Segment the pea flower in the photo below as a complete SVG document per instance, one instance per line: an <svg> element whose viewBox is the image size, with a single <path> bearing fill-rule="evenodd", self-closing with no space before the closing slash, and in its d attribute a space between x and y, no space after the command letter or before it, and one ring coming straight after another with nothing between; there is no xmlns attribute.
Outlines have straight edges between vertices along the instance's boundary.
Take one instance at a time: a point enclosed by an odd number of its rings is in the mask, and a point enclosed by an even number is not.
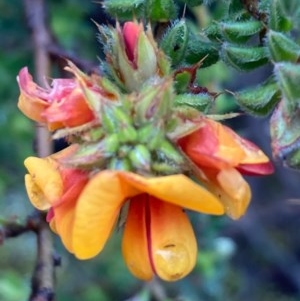
<svg viewBox="0 0 300 301"><path fill-rule="evenodd" d="M70 233L72 225L71 222L70 209L72 209L81 191L88 181L88 174L82 170L71 168L66 168L59 164L59 160L60 160L73 151L74 147L72 146L60 152L45 158L28 157L24 163L29 172L29 173L25 175L25 184L29 198L33 205L40 210L48 210L47 220L50 224L52 229L59 234L62 239L64 244L69 251L72 250Z"/></svg>
<svg viewBox="0 0 300 301"><path fill-rule="evenodd" d="M81 259L87 259L95 256L102 250L116 223L121 209L125 202L130 202L128 215L123 238L123 254L129 270L137 277L144 280L150 280L155 274L164 279L170 281L177 280L187 275L196 264L197 246L196 241L192 227L182 207L204 213L219 215L224 213L224 207L215 196L185 176L180 174L162 177L147 178L131 172L107 170L101 171L87 179L86 174L72 169L70 170L61 169L53 162L58 157L41 159L33 157L26 159L25 164L29 172L26 176L26 186L29 197L33 205L39 209L45 209L52 208L51 213L52 227L60 236L67 249Z"/></svg>
<svg viewBox="0 0 300 301"><path fill-rule="evenodd" d="M197 175L207 188L216 194L224 204L227 214L235 219L240 218L245 212L249 204L251 197L251 190L248 184L241 175L241 173L247 175L264 175L271 174L274 170L273 166L266 155L255 145L251 142L241 137L228 127L218 122L203 116L200 122L200 127L191 133L179 139L177 143L185 154L193 161L200 170Z"/></svg>
<svg viewBox="0 0 300 301"><path fill-rule="evenodd" d="M27 67L22 68L17 78L20 90L20 95L18 105L19 109L28 117L34 121L47 124L50 130L54 130L62 128L71 128L80 126L93 121L97 121L97 117L92 107L93 104L90 103L87 94L93 94L93 98L100 104L103 99L116 100L116 95L106 92L101 85L101 79L96 74L91 77L85 75L70 62L66 69L74 74L77 77L69 79L53 79L50 87L46 88L42 88L34 82L29 72Z"/></svg>
<svg viewBox="0 0 300 301"><path fill-rule="evenodd" d="M24 114L35 121L46 123L51 131L55 131L53 138L65 137L71 145L63 151L45 158L28 157L24 162L29 173L24 177L29 200L37 209L48 211L47 218L51 228L59 235L65 247L79 259L93 258L102 251L114 228L119 225L119 217L125 213L125 223L122 242L122 253L128 268L138 279L151 280L155 275L167 281L175 281L186 276L195 266L198 252L195 234L185 210L192 210L203 214L220 215L226 214L235 219L239 218L245 213L251 197L251 189L241 174L268 174L273 171L273 167L263 152L252 143L240 137L227 127L206 117L196 109L179 104L175 105L176 91L169 61L157 46L149 26L145 29L142 23L126 22L122 27L117 22L116 29L99 25L99 30L105 40L104 49L106 60L101 66L108 76L89 76L80 71L70 61L68 68L74 75L74 79L53 79L51 87L44 89L35 84L27 69L21 69L18 79L21 92L18 106Z"/></svg>

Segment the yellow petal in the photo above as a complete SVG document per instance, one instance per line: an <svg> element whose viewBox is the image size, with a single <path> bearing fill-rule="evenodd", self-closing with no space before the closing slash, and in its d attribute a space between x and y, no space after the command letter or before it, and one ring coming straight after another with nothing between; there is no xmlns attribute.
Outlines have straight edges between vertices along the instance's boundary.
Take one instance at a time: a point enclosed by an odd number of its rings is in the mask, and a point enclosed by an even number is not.
<svg viewBox="0 0 300 301"><path fill-rule="evenodd" d="M216 197L208 191L185 176L181 174L161 177L149 178L145 178L134 173L120 172L121 176L129 183L138 189L167 202L189 209L197 211L202 213L220 215L224 213L224 207Z"/></svg>
<svg viewBox="0 0 300 301"><path fill-rule="evenodd" d="M29 157L23 162L29 172L31 179L27 176L26 176L25 180L27 184L26 185L29 197L35 207L36 205L38 209L46 209L48 208L46 204L47 200L50 205L56 201L62 195L63 191L63 182L60 174L56 167L50 160L34 157ZM44 195L44 199L40 196Z"/></svg>
<svg viewBox="0 0 300 301"><path fill-rule="evenodd" d="M25 185L29 199L33 206L40 210L45 210L50 209L51 205L46 197L45 197L44 193L34 180L31 175L27 174L25 176Z"/></svg>
<svg viewBox="0 0 300 301"><path fill-rule="evenodd" d="M122 243L122 250L124 259L128 268L134 276L145 281L151 280L153 276L153 270L152 270L149 258L148 249L147 236L145 208L145 198L147 198L147 194L142 194L131 199L129 209L125 226L124 231Z"/></svg>
<svg viewBox="0 0 300 301"><path fill-rule="evenodd" d="M213 173L203 170L197 173L197 176L212 193L218 197L220 201L224 204L225 210L227 215L233 219L239 219L246 211L250 201L251 197L251 190L248 184L237 170L233 168L229 168L217 172L217 174Z"/></svg>
<svg viewBox="0 0 300 301"><path fill-rule="evenodd" d="M153 197L149 196L150 234L150 238L149 247L154 268L157 275L162 279L168 281L175 281L184 277L189 274L196 264L197 252L197 245L195 236L190 222L186 214L182 208L159 200Z"/></svg>
<svg viewBox="0 0 300 301"><path fill-rule="evenodd" d="M103 248L114 226L119 213L120 208L123 203L125 198L136 195L140 192L127 184L118 177L118 172L107 170L97 173L91 180L90 180L81 193L77 202L74 221L73 231L72 235L73 239L73 249L75 256L81 259L87 259L96 256Z"/></svg>
<svg viewBox="0 0 300 301"><path fill-rule="evenodd" d="M56 207L54 207L55 232L60 236L63 243L66 248L69 252L73 253L72 238L72 232L75 213L75 202L63 202L63 203Z"/></svg>
<svg viewBox="0 0 300 301"><path fill-rule="evenodd" d="M220 171L217 176L217 180L221 188L225 193L229 197L224 197L223 200L226 210L226 212L231 218L236 219L240 218L246 211L251 199L251 190L248 184L237 170L233 168L229 169L225 169Z"/></svg>

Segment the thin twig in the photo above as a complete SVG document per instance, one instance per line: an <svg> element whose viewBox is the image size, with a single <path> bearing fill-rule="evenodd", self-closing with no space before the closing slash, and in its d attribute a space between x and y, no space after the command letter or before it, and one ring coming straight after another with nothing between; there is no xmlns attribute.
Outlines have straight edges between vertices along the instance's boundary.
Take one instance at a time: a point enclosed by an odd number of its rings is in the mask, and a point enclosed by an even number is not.
<svg viewBox="0 0 300 301"><path fill-rule="evenodd" d="M39 213L39 225L37 231L37 259L32 278L32 290L28 301L54 301L54 274L53 251L53 247L52 236L49 228L42 213ZM50 65L51 63L49 53L47 48L52 42L52 37L47 22L47 15L45 1L43 0L24 0L25 10L28 24L32 34L32 39L34 47L35 73L37 81L40 85L44 85L44 78L50 76ZM38 156L43 157L50 155L52 152L52 146L50 134L45 126L37 125L36 129L37 143L37 150Z"/></svg>

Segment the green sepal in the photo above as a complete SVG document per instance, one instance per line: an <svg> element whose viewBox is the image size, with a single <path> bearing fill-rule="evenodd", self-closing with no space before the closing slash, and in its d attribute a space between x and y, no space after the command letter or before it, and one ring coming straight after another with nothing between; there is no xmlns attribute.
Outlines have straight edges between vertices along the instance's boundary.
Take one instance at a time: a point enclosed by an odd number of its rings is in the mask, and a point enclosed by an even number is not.
<svg viewBox="0 0 300 301"><path fill-rule="evenodd" d="M275 64L274 71L277 80L282 93L283 93L285 100L284 105L285 103L285 110L291 115L295 114L295 110L297 110L299 106L300 100L300 66L295 64L290 63L279 63Z"/></svg>
<svg viewBox="0 0 300 301"><path fill-rule="evenodd" d="M164 132L163 125L160 123L152 124L154 123L149 123L137 129L137 141L142 144L146 144L149 150L154 150L158 147L164 136Z"/></svg>
<svg viewBox="0 0 300 301"><path fill-rule="evenodd" d="M249 71L257 68L267 63L268 61L268 55L265 47L246 47L240 46L224 43L221 52L221 56L225 63L240 71Z"/></svg>
<svg viewBox="0 0 300 301"><path fill-rule="evenodd" d="M101 127L95 127L87 131L80 133L80 137L83 141L88 142L95 142L101 140L105 134L104 129Z"/></svg>
<svg viewBox="0 0 300 301"><path fill-rule="evenodd" d="M146 3L146 15L147 19L149 19L153 21L166 22L172 19L176 18L177 9L175 4L173 0L147 0Z"/></svg>
<svg viewBox="0 0 300 301"><path fill-rule="evenodd" d="M172 143L165 139L160 143L160 144L157 150L156 151L156 156L158 160L164 162L164 161L169 162L173 162L179 165L182 165L184 162L183 156L181 154Z"/></svg>
<svg viewBox="0 0 300 301"><path fill-rule="evenodd" d="M203 112L207 112L208 110L211 106L214 100L214 97L208 93L204 93L194 94L187 93L183 94L177 94L174 100L174 104L177 106L189 106Z"/></svg>
<svg viewBox="0 0 300 301"><path fill-rule="evenodd" d="M299 45L287 36L285 34L278 32L270 30L267 35L267 43L268 47L272 60L276 62L285 61L296 62L299 60L300 54L300 45Z"/></svg>
<svg viewBox="0 0 300 301"><path fill-rule="evenodd" d="M108 133L112 133L117 132L122 128L124 127L131 126L132 125L132 121L129 114L125 111L123 106L112 103L110 103L106 102L106 103L102 105L102 109L101 116L102 124L104 128Z"/></svg>
<svg viewBox="0 0 300 301"><path fill-rule="evenodd" d="M105 162L107 158L112 157L118 150L119 146L119 142L117 134L114 134L104 137L100 142L94 143L88 143L79 145L75 152L69 157L63 160L63 164L70 165L76 167L85 168L102 167Z"/></svg>
<svg viewBox="0 0 300 301"><path fill-rule="evenodd" d="M220 24L221 30L226 40L227 40L234 43L241 43L245 42L254 35L260 32L263 27L262 23L260 21L254 20L250 20L246 21L226 22L221 22Z"/></svg>
<svg viewBox="0 0 300 301"><path fill-rule="evenodd" d="M279 31L286 32L291 30L293 26L293 24L292 20L288 17L284 7L282 4L282 0L272 0L271 2L270 0L269 13L269 28L275 31Z"/></svg>
<svg viewBox="0 0 300 301"><path fill-rule="evenodd" d="M177 93L183 93L187 91L192 79L191 73L187 71L183 71L176 74L175 73L174 82L174 87Z"/></svg>
<svg viewBox="0 0 300 301"><path fill-rule="evenodd" d="M159 162L155 161L151 163L151 168L153 172L157 173L157 175L168 175L177 174L182 172L182 169L177 165L172 162Z"/></svg>
<svg viewBox="0 0 300 301"><path fill-rule="evenodd" d="M278 85L273 81L268 80L263 84L234 93L235 98L238 103L242 109L251 114L259 116L265 116L269 114L274 108L280 99L281 95Z"/></svg>
<svg viewBox="0 0 300 301"><path fill-rule="evenodd" d="M181 63L185 55L186 50L188 41L188 28L185 19L181 19L174 22L163 37L160 43L160 47L164 52L171 60L172 66L176 66Z"/></svg>
<svg viewBox="0 0 300 301"><path fill-rule="evenodd" d="M132 166L130 160L127 158L117 158L115 157L110 160L107 166L108 169L113 170L117 170L130 171L132 170Z"/></svg>
<svg viewBox="0 0 300 301"><path fill-rule="evenodd" d="M132 20L133 17L137 18L141 18L144 17L144 7L145 1L143 0L106 0L103 2L103 6L107 12L108 13L112 16L117 18L119 20Z"/></svg>
<svg viewBox="0 0 300 301"><path fill-rule="evenodd" d="M134 121L137 126L147 123L148 121L157 122L163 119L168 115L171 108L171 104L173 96L172 78L167 78L163 81L156 85L148 85L143 87L143 88L134 101L133 99L135 110Z"/></svg>
<svg viewBox="0 0 300 301"><path fill-rule="evenodd" d="M132 166L138 171L145 171L149 172L151 168L150 163L151 165L151 154L147 147L146 146L142 144L138 144L131 149L128 155L128 157Z"/></svg>
<svg viewBox="0 0 300 301"><path fill-rule="evenodd" d="M128 125L130 126L124 126L118 129L118 130L117 134L120 142L123 143L133 143L137 141L138 141L138 135L136 129L132 126Z"/></svg>

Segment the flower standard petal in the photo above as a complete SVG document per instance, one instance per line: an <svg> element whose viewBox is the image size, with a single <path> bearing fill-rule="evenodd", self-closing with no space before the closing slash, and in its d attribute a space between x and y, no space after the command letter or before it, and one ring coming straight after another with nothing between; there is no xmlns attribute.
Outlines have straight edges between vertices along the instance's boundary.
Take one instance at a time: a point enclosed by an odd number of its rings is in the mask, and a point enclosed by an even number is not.
<svg viewBox="0 0 300 301"><path fill-rule="evenodd" d="M124 231L122 243L122 251L124 259L128 268L134 276L145 281L151 280L154 274L150 261L148 249L147 227L146 222L146 201L148 196L146 194L142 194L132 198L130 201L129 209L125 226Z"/></svg>
<svg viewBox="0 0 300 301"><path fill-rule="evenodd" d="M244 156L244 152L237 141L235 135L237 136L231 129L225 126L220 123L207 118L202 118L203 126L192 133L178 140L177 143L188 156L199 166L211 167L220 169L225 167L236 166Z"/></svg>
<svg viewBox="0 0 300 301"><path fill-rule="evenodd" d="M32 77L29 73L27 66L21 69L17 78L20 90L20 95L18 103L18 107L26 116L35 121L40 122L45 122L45 118L42 116L42 112L50 105L46 100L41 97L45 92L37 85L33 82Z"/></svg>
<svg viewBox="0 0 300 301"><path fill-rule="evenodd" d="M176 281L186 276L194 267L196 263L197 253L197 244L193 229L187 215L181 207L162 201L152 196L149 196L148 207L150 219L149 230L149 234L150 242L148 240L150 256L152 260L155 273L162 279L168 281Z"/></svg>
<svg viewBox="0 0 300 301"><path fill-rule="evenodd" d="M208 191L185 176L181 174L151 178L146 178L136 174L127 172L120 172L120 175L130 184L140 190L148 193L160 199L182 207L203 213L210 214L220 215L224 213L224 207L216 197Z"/></svg>
<svg viewBox="0 0 300 301"><path fill-rule="evenodd" d="M43 115L47 121L51 129L55 129L62 126L69 127L73 127L78 126L93 120L95 118L93 113L89 107L87 102L84 97L83 93L79 87L75 87L71 92L60 99L55 100L43 113Z"/></svg>
<svg viewBox="0 0 300 301"><path fill-rule="evenodd" d="M75 255L80 259L87 259L96 256L103 248L115 224L121 207L125 198L135 195L139 193L134 187L132 187L120 179L117 172L108 170L105 170L92 177L79 196L76 207L72 237L73 237L73 250Z"/></svg>

